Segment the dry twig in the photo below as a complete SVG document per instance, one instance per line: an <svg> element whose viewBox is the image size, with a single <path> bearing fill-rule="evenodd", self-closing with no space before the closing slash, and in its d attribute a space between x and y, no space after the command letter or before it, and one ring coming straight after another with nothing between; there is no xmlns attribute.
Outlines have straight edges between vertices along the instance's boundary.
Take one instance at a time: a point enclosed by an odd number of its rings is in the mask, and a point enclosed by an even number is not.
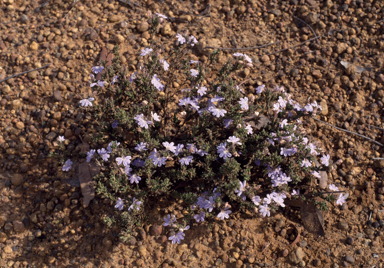
<svg viewBox="0 0 384 268"><path fill-rule="evenodd" d="M372 139L360 134L344 129L340 128L323 121L318 119L314 117L311 117L315 120L323 123L329 126L333 127L337 129L348 133L353 134L366 139L373 142L374 143L383 147L384 147L384 145Z"/></svg>
<svg viewBox="0 0 384 268"><path fill-rule="evenodd" d="M226 48L214 47L208 46L204 48L207 48L217 49L224 50L249 50L262 48L277 44L282 43L280 41L272 43L259 46L253 47L237 48Z"/></svg>
<svg viewBox="0 0 384 268"><path fill-rule="evenodd" d="M46 65L32 70L30 70L20 73L10 76L1 80L0 79L0 83L12 78L28 73L34 71L42 69L47 67L52 64L50 63Z"/></svg>
<svg viewBox="0 0 384 268"><path fill-rule="evenodd" d="M279 53L287 50L290 49L300 46L306 43L311 41L316 40L321 37L325 35L320 35L322 36L319 36L312 38L300 43L300 44L295 45L287 48L285 49L280 50L269 54L267 54L267 56Z"/></svg>
<svg viewBox="0 0 384 268"><path fill-rule="evenodd" d="M308 24L303 20L293 15L292 15L294 18L300 21L308 26L316 38L317 41L320 46L320 43L315 32L309 24Z"/></svg>

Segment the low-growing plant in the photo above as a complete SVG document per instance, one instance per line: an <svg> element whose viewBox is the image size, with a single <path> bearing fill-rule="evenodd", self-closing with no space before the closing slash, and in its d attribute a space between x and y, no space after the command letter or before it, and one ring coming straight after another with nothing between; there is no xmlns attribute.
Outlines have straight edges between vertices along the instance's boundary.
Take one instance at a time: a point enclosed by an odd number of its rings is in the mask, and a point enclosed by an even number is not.
<svg viewBox="0 0 384 268"><path fill-rule="evenodd" d="M112 201L116 210L104 219L108 226L120 224L123 241L128 239L133 227L143 219L145 204L151 199L163 198L172 201L182 200L187 212L179 219L173 214L164 215L164 226L168 226L176 231L168 238L174 243L180 243L191 221L201 223L210 218L227 219L233 211L247 209L264 217L285 207L284 199L298 197L308 198L307 193L318 188L316 179L321 177L320 172L330 168L330 155L323 154L320 159L322 166L314 166L315 159L321 155L321 150L306 135L301 119L315 114L321 107L315 102L301 107L281 86L269 89L263 85L242 87L238 74L244 66L252 67L252 59L243 53L236 53L220 68L215 60L219 51L215 51L203 62L185 59L198 44L196 37L177 34L177 45L167 58L163 57L163 48L154 45L141 51L142 65L134 72L128 73L127 68L121 64L117 45L113 52L114 58L110 67L104 61L92 68L91 85L95 94L80 101L83 110L92 116L98 126L92 146L86 157L87 162L94 162L104 170L95 178L97 194ZM62 169L68 171L73 163L69 158ZM343 204L346 197L340 194L336 204ZM318 203L321 209L327 209L326 202ZM331 191L338 191L337 187L333 185ZM98 73L102 77L96 80Z"/></svg>

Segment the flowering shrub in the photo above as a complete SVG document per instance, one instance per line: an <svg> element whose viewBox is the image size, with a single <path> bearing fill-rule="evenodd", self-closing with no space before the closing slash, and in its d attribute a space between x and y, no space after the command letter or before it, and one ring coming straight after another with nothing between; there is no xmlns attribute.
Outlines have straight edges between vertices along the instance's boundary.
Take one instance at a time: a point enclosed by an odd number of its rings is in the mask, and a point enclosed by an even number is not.
<svg viewBox="0 0 384 268"><path fill-rule="evenodd" d="M92 115L99 128L86 158L87 162L95 161L104 171L95 178L97 185L97 193L104 198L110 199L116 210L106 218L108 223L118 222L123 228L123 237L127 239L137 217L141 216L148 198L166 197L170 200L183 200L189 215L178 222L175 215L166 215L163 225L173 229L169 239L175 244L184 239L184 231L189 229L188 223L204 223L206 218L228 219L231 213L240 209L250 209L264 218L285 207L285 199L299 197L301 189L317 190L316 183L310 182L320 177L320 171L329 169L330 155L321 154L321 150L307 138L300 118L313 115L322 108L315 102L301 107L281 86L269 89L264 86L242 88L236 80L236 73L245 65L251 66L252 59L243 53L236 53L221 68L217 68L216 51L203 62L183 59L198 42L195 37L177 34L178 47L166 58L162 57L161 49L154 47L143 49L140 55L145 63L135 72L129 73L125 67L121 66L117 46L114 52L115 56L110 67L103 62L92 68L94 74L101 74L101 81L92 76L90 86L96 90L94 96L86 96L80 103L84 111ZM63 167L64 172L70 170L74 160L67 159ZM323 166L315 167L314 162L317 156ZM337 204L345 203L345 196L340 195ZM176 81L183 89L174 88ZM333 184L330 190L339 190Z"/></svg>

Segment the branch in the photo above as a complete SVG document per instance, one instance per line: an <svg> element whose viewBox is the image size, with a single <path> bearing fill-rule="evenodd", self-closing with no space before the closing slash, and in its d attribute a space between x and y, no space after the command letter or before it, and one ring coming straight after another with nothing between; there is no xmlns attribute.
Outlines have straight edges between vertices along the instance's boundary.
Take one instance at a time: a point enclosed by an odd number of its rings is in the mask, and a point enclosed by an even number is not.
<svg viewBox="0 0 384 268"><path fill-rule="evenodd" d="M1 80L0 79L0 83L12 78L28 73L34 71L42 69L47 67L53 63L50 63L46 65L32 70L27 71L13 75L8 77Z"/></svg>

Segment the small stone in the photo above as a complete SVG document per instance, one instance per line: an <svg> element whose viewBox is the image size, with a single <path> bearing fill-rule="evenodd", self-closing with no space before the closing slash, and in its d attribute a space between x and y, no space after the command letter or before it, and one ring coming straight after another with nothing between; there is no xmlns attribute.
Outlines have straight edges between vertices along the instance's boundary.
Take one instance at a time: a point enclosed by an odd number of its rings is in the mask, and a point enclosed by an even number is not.
<svg viewBox="0 0 384 268"><path fill-rule="evenodd" d="M353 264L355 261L354 257L350 255L346 255L345 260L347 262Z"/></svg>
<svg viewBox="0 0 384 268"><path fill-rule="evenodd" d="M50 133L46 135L46 139L50 140L50 141L54 139L57 135L55 132L50 132Z"/></svg>
<svg viewBox="0 0 384 268"><path fill-rule="evenodd" d="M53 93L53 99L56 101L60 101L58 102L62 101L61 91L57 90L56 89Z"/></svg>
<svg viewBox="0 0 384 268"><path fill-rule="evenodd" d="M24 129L25 125L24 127L24 123L19 121L20 122L18 122L15 124L16 128L21 130Z"/></svg>
<svg viewBox="0 0 384 268"><path fill-rule="evenodd" d="M367 228L364 230L365 232L368 236L373 235L375 231L373 230L375 229Z"/></svg>
<svg viewBox="0 0 384 268"><path fill-rule="evenodd" d="M315 13L312 12L310 13L306 16L306 22L309 24L315 24L318 20L318 15Z"/></svg>
<svg viewBox="0 0 384 268"><path fill-rule="evenodd" d="M115 23L116 22L120 22L122 20L122 16L118 15L111 15L109 18L109 22Z"/></svg>
<svg viewBox="0 0 384 268"><path fill-rule="evenodd" d="M352 237L350 236L348 236L346 240L346 242L348 245L352 245L353 243L354 242Z"/></svg>
<svg viewBox="0 0 384 268"><path fill-rule="evenodd" d="M158 236L161 235L162 231L162 225L152 225L150 228L149 233L150 231L150 235L154 236Z"/></svg>
<svg viewBox="0 0 384 268"><path fill-rule="evenodd" d="M102 242L104 246L108 248L112 246L112 244L113 244L111 240L106 237L107 238L104 238Z"/></svg>
<svg viewBox="0 0 384 268"><path fill-rule="evenodd" d="M19 109L21 105L21 101L19 100L13 100L12 103L12 107L14 110L18 110Z"/></svg>
<svg viewBox="0 0 384 268"><path fill-rule="evenodd" d="M20 233L24 231L25 229L25 227L23 223L21 222L23 221L16 220L14 221L13 222L13 226L14 230L16 233Z"/></svg>
<svg viewBox="0 0 384 268"><path fill-rule="evenodd" d="M5 216L0 216L0 227L1 229L4 225L6 221L6 220Z"/></svg>
<svg viewBox="0 0 384 268"><path fill-rule="evenodd" d="M261 57L261 61L264 62L269 62L270 61L270 57L268 55L264 55Z"/></svg>
<svg viewBox="0 0 384 268"><path fill-rule="evenodd" d="M149 24L145 21L141 22L137 27L137 30L141 33L142 33L148 30L149 28Z"/></svg>
<svg viewBox="0 0 384 268"><path fill-rule="evenodd" d="M346 43L338 43L336 48L336 52L337 54L341 54L347 50L348 46Z"/></svg>
<svg viewBox="0 0 384 268"><path fill-rule="evenodd" d="M313 261L313 265L316 267L319 267L321 264L321 260L320 259L316 259Z"/></svg>
<svg viewBox="0 0 384 268"><path fill-rule="evenodd" d="M23 175L21 174L15 173L17 174L15 174L11 177L11 181L13 185L18 186L22 184L24 180Z"/></svg>
<svg viewBox="0 0 384 268"><path fill-rule="evenodd" d="M35 79L37 77L38 73L38 71L33 71L31 72L30 72L27 74L28 78L33 79Z"/></svg>
<svg viewBox="0 0 384 268"><path fill-rule="evenodd" d="M162 35L171 35L172 33L171 25L168 23L166 24L165 24L161 30Z"/></svg>
<svg viewBox="0 0 384 268"><path fill-rule="evenodd" d="M305 256L305 254L302 249L303 248L300 247L296 248L295 253L295 256L296 254L298 260L301 261L302 261Z"/></svg>
<svg viewBox="0 0 384 268"><path fill-rule="evenodd" d="M301 240L299 243L299 246L303 248L307 246L307 242L305 240Z"/></svg>
<svg viewBox="0 0 384 268"><path fill-rule="evenodd" d="M142 245L138 247L138 250L143 258L144 257L147 255L147 250L145 246Z"/></svg>
<svg viewBox="0 0 384 268"><path fill-rule="evenodd" d="M284 249L282 252L282 256L284 257L288 256L289 252L288 249Z"/></svg>
<svg viewBox="0 0 384 268"><path fill-rule="evenodd" d="M7 236L4 232L0 232L0 243L2 243L6 242L7 238Z"/></svg>
<svg viewBox="0 0 384 268"><path fill-rule="evenodd" d="M11 246L8 245L3 248L4 253L9 253L7 254L12 253L12 249Z"/></svg>
<svg viewBox="0 0 384 268"><path fill-rule="evenodd" d="M23 14L22 16L21 14L20 21L23 23L25 23L29 21L29 19L27 15Z"/></svg>
<svg viewBox="0 0 384 268"><path fill-rule="evenodd" d="M39 45L34 41L33 41L30 46L30 49L34 51L38 49Z"/></svg>
<svg viewBox="0 0 384 268"><path fill-rule="evenodd" d="M125 38L121 35L116 35L114 38L115 42L118 44L120 44L124 42L125 40Z"/></svg>
<svg viewBox="0 0 384 268"><path fill-rule="evenodd" d="M327 115L329 111L328 108L328 106L326 100L322 100L320 103L321 109L322 107L321 114L323 115Z"/></svg>
<svg viewBox="0 0 384 268"><path fill-rule="evenodd" d="M338 224L338 228L344 231L346 231L350 228L349 227L346 221L340 221Z"/></svg>

